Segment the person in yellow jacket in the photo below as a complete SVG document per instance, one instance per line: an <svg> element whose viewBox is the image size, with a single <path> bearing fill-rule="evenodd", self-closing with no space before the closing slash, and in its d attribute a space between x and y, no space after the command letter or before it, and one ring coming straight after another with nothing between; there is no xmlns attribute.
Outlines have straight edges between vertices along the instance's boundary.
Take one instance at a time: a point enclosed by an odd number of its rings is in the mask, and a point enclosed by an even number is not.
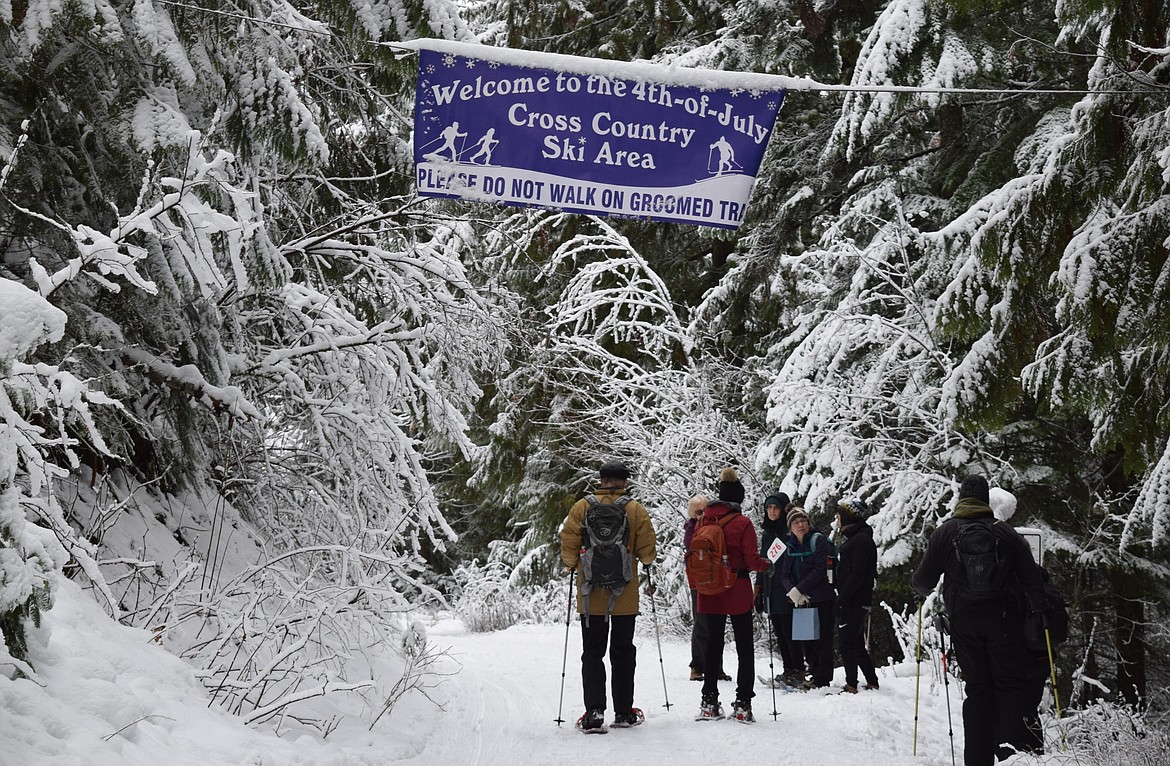
<svg viewBox="0 0 1170 766"><path fill-rule="evenodd" d="M576 726L586 732L603 731L606 707L606 673L604 660L608 645L611 673L611 685L615 727L635 726L645 721L643 712L633 706L636 651L633 641L636 617L639 613L638 564L649 567L656 558L656 535L645 506L626 495L630 474L628 468L620 462L606 462L600 467L596 492L575 502L561 528L561 555L565 567L577 574L577 609L581 617L582 645L582 679L585 710ZM596 519L615 508L625 508L624 526L618 530L625 543L621 554L626 569L612 588L596 585L610 565L593 556L601 550L590 537L589 528L598 528ZM588 516L591 510L600 511L592 517ZM603 532L595 530L594 537L600 537Z"/></svg>

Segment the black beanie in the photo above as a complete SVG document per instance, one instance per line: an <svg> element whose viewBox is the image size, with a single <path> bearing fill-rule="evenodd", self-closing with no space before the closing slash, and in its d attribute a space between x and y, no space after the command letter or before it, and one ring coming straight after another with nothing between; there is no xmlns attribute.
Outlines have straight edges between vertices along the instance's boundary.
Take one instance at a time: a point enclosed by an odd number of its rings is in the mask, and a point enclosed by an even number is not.
<svg viewBox="0 0 1170 766"><path fill-rule="evenodd" d="M770 505L776 505L780 508L782 512L787 508L791 501L788 495L782 492L776 492L771 494L765 499L764 504L765 509Z"/></svg>
<svg viewBox="0 0 1170 766"><path fill-rule="evenodd" d="M868 507L864 501L860 499L845 499L838 503L837 510L841 518L842 525L847 525L859 522L868 517Z"/></svg>
<svg viewBox="0 0 1170 766"><path fill-rule="evenodd" d="M628 468L622 463L618 461L609 461L601 465L599 471L599 478L606 479L628 480L630 476Z"/></svg>
<svg viewBox="0 0 1170 766"><path fill-rule="evenodd" d="M742 484L738 479L736 471L732 468L728 467L723 470L720 475L720 480L718 484L718 499L725 502L739 504L743 502L745 495L745 490Z"/></svg>
<svg viewBox="0 0 1170 766"><path fill-rule="evenodd" d="M989 486L987 481L983 476L976 474L970 474L964 478L961 484L959 494L959 499L968 498L976 499L989 506Z"/></svg>

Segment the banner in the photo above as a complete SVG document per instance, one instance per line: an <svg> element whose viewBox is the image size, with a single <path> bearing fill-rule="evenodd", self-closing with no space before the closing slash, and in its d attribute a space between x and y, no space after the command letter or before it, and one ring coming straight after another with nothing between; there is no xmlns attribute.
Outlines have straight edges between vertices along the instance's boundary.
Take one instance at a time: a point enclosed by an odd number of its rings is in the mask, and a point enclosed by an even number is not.
<svg viewBox="0 0 1170 766"><path fill-rule="evenodd" d="M525 206L538 206L574 212L734 228L743 221L749 196L785 91L671 84L640 77L621 77L621 64L613 64L612 74L595 65L589 73L520 65L422 48L418 54L414 149L419 194ZM540 54L526 54L538 62Z"/></svg>

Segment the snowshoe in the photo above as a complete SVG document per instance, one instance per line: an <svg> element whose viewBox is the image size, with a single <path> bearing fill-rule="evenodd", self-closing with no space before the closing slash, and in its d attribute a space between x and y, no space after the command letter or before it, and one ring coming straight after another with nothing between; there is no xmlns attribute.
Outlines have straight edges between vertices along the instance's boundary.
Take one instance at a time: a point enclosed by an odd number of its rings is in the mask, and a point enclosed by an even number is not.
<svg viewBox="0 0 1170 766"><path fill-rule="evenodd" d="M751 707L750 702L737 700L733 705L732 714L733 719L741 723L747 724L754 723L755 719Z"/></svg>
<svg viewBox="0 0 1170 766"><path fill-rule="evenodd" d="M695 718L696 721L706 721L721 720L725 717L722 709L717 700L703 703L702 702L699 713Z"/></svg>
<svg viewBox="0 0 1170 766"><path fill-rule="evenodd" d="M642 710L635 707L625 714L615 713L614 719L611 728L628 728L640 725L646 720Z"/></svg>
<svg viewBox="0 0 1170 766"><path fill-rule="evenodd" d="M776 689L788 693L796 691L796 689L784 681L782 676L777 675L770 680L761 675L757 677L759 681L764 687Z"/></svg>
<svg viewBox="0 0 1170 766"><path fill-rule="evenodd" d="M589 710L580 717L576 723L576 728L587 734L602 734L607 733L608 729L605 725L604 720L604 711L598 710Z"/></svg>

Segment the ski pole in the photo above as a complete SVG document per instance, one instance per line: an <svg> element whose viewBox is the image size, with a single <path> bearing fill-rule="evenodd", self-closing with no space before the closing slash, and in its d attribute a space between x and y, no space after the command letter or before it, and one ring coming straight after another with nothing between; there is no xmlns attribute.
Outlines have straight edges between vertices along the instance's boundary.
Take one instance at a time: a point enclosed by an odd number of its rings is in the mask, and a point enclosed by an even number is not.
<svg viewBox="0 0 1170 766"><path fill-rule="evenodd" d="M1050 633L1047 624L1047 620L1045 617L1045 637L1049 662L1052 685L1052 690L1058 727L1061 737L1061 744L1062 750L1067 750L1066 738L1064 729L1061 719L1061 713L1056 682L1055 669Z"/></svg>
<svg viewBox="0 0 1170 766"><path fill-rule="evenodd" d="M568 584L568 591L566 619L566 629L564 645L564 653L562 667L560 698L558 709L558 715L555 721L559 727L564 721L562 717L563 709L563 697L565 685L567 662L567 654L572 608L572 588L575 577L575 568L571 568L569 573Z"/></svg>
<svg viewBox="0 0 1170 766"><path fill-rule="evenodd" d="M919 715L919 695L921 672L922 649L921 632L923 603L920 601L918 609L917 642L916 643L916 675L913 738L912 755L916 755L917 734Z"/></svg>
<svg viewBox="0 0 1170 766"><path fill-rule="evenodd" d="M866 614L866 618L864 638L864 645L867 652L870 652L870 634L871 624L872 610L867 609Z"/></svg>
<svg viewBox="0 0 1170 766"><path fill-rule="evenodd" d="M772 622L770 618L770 612L766 610L765 614L768 624L769 662L769 667L771 682L773 709L772 713L774 720L777 720L778 714L776 703L776 676L774 670L774 656L772 643L773 637ZM770 598L765 595L765 604L770 606Z"/></svg>
<svg viewBox="0 0 1170 766"><path fill-rule="evenodd" d="M671 706L668 694L662 653L659 626L656 609L655 594L656 590L653 583L651 567L648 564L646 568L648 584L648 594L650 598L658 652L658 655L664 690L665 706L669 710Z"/></svg>
<svg viewBox="0 0 1170 766"><path fill-rule="evenodd" d="M949 691L949 673L945 638L945 634L941 619L937 624L940 637L940 646L943 678L944 682L944 686L947 702L948 724L948 734L950 739L950 743L952 759L952 766L955 766L955 754L953 728L951 708L951 701Z"/></svg>

